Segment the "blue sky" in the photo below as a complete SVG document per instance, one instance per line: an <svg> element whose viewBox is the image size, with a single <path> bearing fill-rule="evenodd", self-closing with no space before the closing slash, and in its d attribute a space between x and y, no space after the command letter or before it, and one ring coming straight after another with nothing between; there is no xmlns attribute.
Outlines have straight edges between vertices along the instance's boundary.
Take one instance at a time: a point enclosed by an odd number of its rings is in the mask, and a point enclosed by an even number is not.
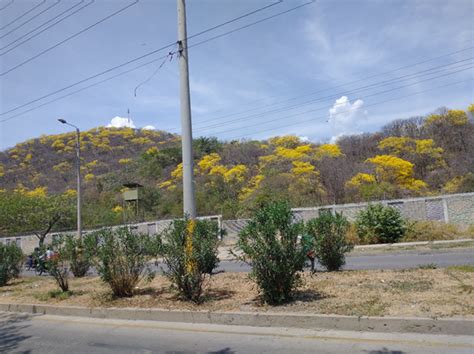
<svg viewBox="0 0 474 354"><path fill-rule="evenodd" d="M441 106L464 109L474 101L473 63L474 49L473 0L340 1L320 0L308 6L189 50L194 135L217 136L222 139L263 138L281 134L294 134L315 141L329 141L340 135L376 130L393 119L428 113ZM141 0L129 9L13 71L0 77L0 112L5 112L27 102L151 51L176 40L176 0ZM66 127L57 122L57 118L64 118L84 129L108 125L114 117L126 117L129 109L134 126L138 128L148 126L179 133L179 86L178 65L175 56L133 95L135 87L148 78L160 66L160 61L32 111L0 124L0 150L27 139L67 131ZM0 71L3 72L132 2L119 0L96 0L93 4L8 53L0 52ZM192 34L276 1L187 0L188 34ZM4 34L59 0L45 0L43 4L26 16L0 31L0 48L4 46L80 1L63 0L33 20L9 34ZM194 39L191 44L304 3L298 0L287 0L269 9ZM16 0L0 12L1 28L43 0ZM56 95L0 117L6 119L60 95ZM457 51L458 53L386 74L394 69ZM67 93L103 79L106 75L62 93ZM135 64L166 55L166 50ZM0 0L0 9L11 1Z"/></svg>

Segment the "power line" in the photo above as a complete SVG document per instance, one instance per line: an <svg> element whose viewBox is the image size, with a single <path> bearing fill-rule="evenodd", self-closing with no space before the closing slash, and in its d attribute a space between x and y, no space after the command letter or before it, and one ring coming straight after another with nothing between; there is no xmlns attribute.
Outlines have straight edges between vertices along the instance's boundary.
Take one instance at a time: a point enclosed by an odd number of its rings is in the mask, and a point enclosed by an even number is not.
<svg viewBox="0 0 474 354"><path fill-rule="evenodd" d="M57 47L66 42L74 38L87 31L109 19L117 15L131 7L137 4L141 0L135 0L134 2L120 9L105 17L91 25L59 42L24 61L18 64L4 72L0 74L1 77L13 71L26 64Z"/></svg>
<svg viewBox="0 0 474 354"><path fill-rule="evenodd" d="M283 2L283 0L279 0L275 2L268 5L234 18L199 32L187 37L186 41L214 30L232 23L252 15L270 8ZM149 78L137 85L134 90L134 95L136 98L138 88L143 85L150 81L163 66L168 58L169 57L171 61L175 52L169 52L168 56L164 60L152 74Z"/></svg>
<svg viewBox="0 0 474 354"><path fill-rule="evenodd" d="M333 106L328 106L297 113L290 115L260 122L252 125L247 125L247 126L230 129L213 132L213 134L220 134L243 129L247 129L250 127L268 124L269 123L294 117L303 115L331 108ZM377 92L360 98L365 98L384 94L404 88L417 85L422 82L425 82L437 79L443 77L451 75L474 68L473 66L467 68L458 70L457 71L418 81L414 83L389 89L384 91Z"/></svg>
<svg viewBox="0 0 474 354"><path fill-rule="evenodd" d="M1 56L16 48L18 46L28 41L50 28L61 22L67 18L71 16L92 4L96 0L91 0L91 2L86 5L75 11L69 15L49 26L33 36L24 41L20 44L3 53L0 54ZM29 34L35 31L39 28L59 17L73 8L79 5L85 1L81 0L80 2L51 19L20 37L0 49L1 50L7 47L28 35ZM214 27L212 29L218 28L242 18L256 13L264 10L281 3L283 1L281 0L277 2L269 5L251 12L240 17L236 18ZM210 29L198 33L188 38L195 37L199 35L209 31Z"/></svg>
<svg viewBox="0 0 474 354"><path fill-rule="evenodd" d="M21 42L16 45L8 50L0 54L1 57L21 45L29 41L34 38L68 18L94 3L95 0L91 0L90 2L68 15L59 20L47 27L40 31L36 33L32 36ZM86 1L82 0L81 1L52 18L40 25L19 37L6 45L0 48L2 50L8 47L24 38L35 31L53 21L59 17L73 9Z"/></svg>
<svg viewBox="0 0 474 354"><path fill-rule="evenodd" d="M252 15L265 10L274 6L277 5L281 4L284 0L279 0L274 3L272 3L268 5L257 9L253 11L249 12L237 17L231 19L222 23L209 28L199 32L187 37L186 39L187 41L191 39L199 36L209 32L227 25ZM190 46L187 47L190 48Z"/></svg>
<svg viewBox="0 0 474 354"><path fill-rule="evenodd" d="M248 24L229 31L223 33L194 44L187 46L188 49L197 46L201 45L213 40L226 36L238 31L251 27L255 25L269 20L289 13L309 5L313 4L316 0L310 0L310 1L302 4L298 6L293 7L285 11L280 12L275 14Z"/></svg>
<svg viewBox="0 0 474 354"><path fill-rule="evenodd" d="M162 62L149 77L145 80L141 82L135 87L134 92L134 96L137 97L137 92L140 87L145 84L149 82L157 73L164 65L167 61L169 58L169 61L172 61L174 54L177 52L171 51L167 55Z"/></svg>
<svg viewBox="0 0 474 354"><path fill-rule="evenodd" d="M30 112L63 99L71 96L77 93L81 92L98 85L103 83L109 81L133 71L138 70L138 69L156 62L160 60L165 59L169 57L169 55L165 55L163 56L152 60L129 69L123 72L121 72L112 76L79 89L66 94L31 108L27 110L14 115L0 121L0 123L3 123ZM307 113L306 111L302 113Z"/></svg>
<svg viewBox="0 0 474 354"><path fill-rule="evenodd" d="M368 80L380 76L385 75L422 64L433 61L450 56L463 52L474 49L474 46L472 46L467 48L444 54L443 55L424 60L411 64L396 68L385 72L374 74L355 80L347 82L331 87L334 88L344 87L359 82ZM254 111L260 109L273 106L276 104L272 103L266 105L245 110L218 116L197 122L194 124L199 124L204 123L209 121L213 121L217 118L224 118ZM315 94L327 91L327 89L321 89L316 91L292 98L286 100L278 103L291 101L303 97L315 95ZM267 100L268 98L263 100L257 100L249 103L255 103ZM269 98L276 98L281 96L273 96Z"/></svg>
<svg viewBox="0 0 474 354"><path fill-rule="evenodd" d="M0 36L0 40L1 39L12 33L18 29L22 27L35 19L40 16L44 13L48 11L52 8L58 5L61 1L62 0L57 0L57 1L49 6L45 9L40 12L29 19L25 21L19 25L15 27L8 32Z"/></svg>
<svg viewBox="0 0 474 354"><path fill-rule="evenodd" d="M387 80L382 81L363 86L322 97L298 103L298 104L288 106L284 106L276 109L241 117L231 120L226 120L213 124L195 129L195 131L199 131L205 129L217 127L223 124L227 124L262 117L272 113L277 113L298 108L318 102L336 98L345 95L352 94L374 88L378 86L384 86L392 84L398 81L411 80L419 76L429 75L440 72L447 69L454 69L452 68L446 68L450 66L468 61L472 61L473 57L443 65L438 66ZM303 97L307 95L302 96L283 101L282 103ZM460 66L471 65L473 63L466 63ZM212 121L218 121L221 119L217 118ZM444 68L437 71L434 69L439 69ZM278 102L273 105L279 104Z"/></svg>
<svg viewBox="0 0 474 354"><path fill-rule="evenodd" d="M11 1L1 8L0 7L0 11L4 10L5 9L14 3L14 0L11 0Z"/></svg>
<svg viewBox="0 0 474 354"><path fill-rule="evenodd" d="M0 30L2 30L6 28L18 20L22 18L28 14L29 13L33 11L37 8L43 5L46 1L47 0L43 0L38 4L36 5L32 8L16 18L8 23L2 27L1 26Z"/></svg>
<svg viewBox="0 0 474 354"><path fill-rule="evenodd" d="M0 116L8 114L31 104L66 90L103 75L132 63L140 60L166 49L173 47L176 43L174 42L140 56L118 65L93 75L74 83L52 92L30 101L7 111L0 113ZM167 56L163 56L147 63L136 67L123 73L120 73L108 79L102 80L98 83L89 85L88 88L92 87L98 84L111 80L111 79L122 75L165 58ZM312 4L314 2L312 1L293 8L295 9ZM288 13L288 10L277 14L278 15L282 15ZM255 25L262 22L261 20L252 23ZM206 30L199 33L203 34L210 30ZM234 30L228 32L229 34L235 32ZM0 122L3 122L11 119L9 118ZM273 18L276 16L274 15L267 18ZM224 22L227 24L232 20ZM220 27L225 25L223 24L217 26ZM248 28L249 24L243 27ZM15 115L16 117L24 113ZM241 19L244 15L238 17ZM250 13L255 13L255 10ZM50 101L55 103L55 100ZM219 38L223 36L220 34ZM193 35L194 38L196 35Z"/></svg>
<svg viewBox="0 0 474 354"><path fill-rule="evenodd" d="M168 57L167 55L161 57L137 66L104 79L94 83L71 92L53 99L31 108L27 110L14 115L0 121L0 124L30 112L60 100L66 98L75 94L86 90L93 87L121 76L145 66L146 66Z"/></svg>
<svg viewBox="0 0 474 354"><path fill-rule="evenodd" d="M386 100L377 102L363 107L370 107L401 99L410 97L431 91L452 86L463 83L466 83L474 80L474 78L470 78L472 79L458 81L447 84L434 87L425 90L419 91L406 95L400 96ZM245 138L255 134L259 134L290 127L301 124L313 122L320 119L328 119L327 115L316 117L295 123L282 125L282 126L275 127L268 129L262 130L249 134L237 136L232 137L226 139L228 140L232 140ZM339 112L334 115L337 115L351 112L349 110L345 111Z"/></svg>

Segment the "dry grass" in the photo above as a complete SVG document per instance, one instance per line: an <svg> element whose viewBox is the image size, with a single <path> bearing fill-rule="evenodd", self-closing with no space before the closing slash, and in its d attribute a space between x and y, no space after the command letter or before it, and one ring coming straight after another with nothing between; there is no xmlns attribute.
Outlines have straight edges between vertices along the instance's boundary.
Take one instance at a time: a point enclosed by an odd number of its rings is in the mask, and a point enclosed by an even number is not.
<svg viewBox="0 0 474 354"><path fill-rule="evenodd" d="M472 295L472 288L474 277L471 267L461 267L446 269L421 269L401 271L348 271L332 273L303 274L303 284L299 289L293 302L283 306L274 307L261 304L256 286L244 273L224 273L213 276L209 282L203 303L199 305L180 300L166 277L159 276L151 283L142 285L137 289L133 298L113 298L110 290L97 278L70 279L71 293L66 296L61 296L55 292L56 286L53 280L48 277L16 279L8 286L0 288L0 302L33 303L72 305L92 307L126 307L180 309L211 311L255 311L299 312L319 314L325 314L385 316L421 316L425 317L474 316L474 299Z"/></svg>

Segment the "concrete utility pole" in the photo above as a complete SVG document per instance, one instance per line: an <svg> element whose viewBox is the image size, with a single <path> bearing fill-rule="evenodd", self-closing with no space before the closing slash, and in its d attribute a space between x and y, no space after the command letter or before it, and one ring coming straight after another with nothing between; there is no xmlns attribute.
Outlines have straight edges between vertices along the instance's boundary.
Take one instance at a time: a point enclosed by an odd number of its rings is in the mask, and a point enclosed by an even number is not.
<svg viewBox="0 0 474 354"><path fill-rule="evenodd" d="M185 0L177 0L178 26L179 65L180 71L180 89L181 111L181 124L182 146L183 174L183 209L184 215L193 219L196 217L195 194L193 170L192 128L189 78L187 40L186 17Z"/></svg>
<svg viewBox="0 0 474 354"><path fill-rule="evenodd" d="M80 156L80 131L78 127L74 125L69 123L63 119L58 119L58 121L62 123L70 126L76 129L76 163L77 191L76 189L77 197L77 235L79 239L82 237L81 208L81 178L80 163L81 165Z"/></svg>

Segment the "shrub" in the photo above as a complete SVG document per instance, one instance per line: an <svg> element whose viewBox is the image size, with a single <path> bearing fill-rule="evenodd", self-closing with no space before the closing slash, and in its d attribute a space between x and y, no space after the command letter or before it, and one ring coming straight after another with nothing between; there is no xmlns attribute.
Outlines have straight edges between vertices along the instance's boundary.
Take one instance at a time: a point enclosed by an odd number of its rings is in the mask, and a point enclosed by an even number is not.
<svg viewBox="0 0 474 354"><path fill-rule="evenodd" d="M77 238L72 235L67 235L65 238L64 252L65 252L64 256L69 260L70 266L71 271L75 277L82 277L86 275L89 269L92 264L92 259L94 252L96 244L96 240L94 236L90 234L84 236L81 238Z"/></svg>
<svg viewBox="0 0 474 354"><path fill-rule="evenodd" d="M346 218L342 216L342 214L337 213L334 215L330 213L324 213L317 217L307 222L306 229L307 233L313 237L314 237L315 255L321 265L329 271L338 271L345 263L345 253L350 251L354 246L346 241L346 236L349 229L349 224Z"/></svg>
<svg viewBox="0 0 474 354"><path fill-rule="evenodd" d="M217 256L219 239L218 238L218 226L216 222L205 220L191 220L186 219L173 221L172 225L160 235L160 253L163 257L167 268L165 274L176 287L181 296L188 300L196 302L200 302L203 291L203 286L207 274L212 274L212 271L217 267L219 260Z"/></svg>
<svg viewBox="0 0 474 354"><path fill-rule="evenodd" d="M430 221L416 221L414 222L409 222L407 225L407 230L402 240L403 242L420 241L424 241L447 240L464 238L468 237L472 237L472 233L470 236L468 231L462 231L458 226L451 224L446 224L442 222Z"/></svg>
<svg viewBox="0 0 474 354"><path fill-rule="evenodd" d="M45 260L46 270L52 275L62 292L69 292L69 258L66 249L66 236L60 234L53 242L50 248L54 249L54 255L48 259Z"/></svg>
<svg viewBox="0 0 474 354"><path fill-rule="evenodd" d="M366 209L361 211L357 216L356 223L357 233L361 241L365 243L394 243L399 241L399 239L403 237L406 231L406 223L399 210L391 207L380 204L370 204Z"/></svg>
<svg viewBox="0 0 474 354"><path fill-rule="evenodd" d="M109 285L114 295L118 297L129 297L133 296L133 291L137 284L142 280L152 280L155 274L147 264L151 257L147 252L147 248L150 247L150 236L143 234L135 234L129 230L129 228L124 227L122 228L113 229L107 228L93 233L93 237L97 237L97 253L96 266L101 279Z"/></svg>
<svg viewBox="0 0 474 354"><path fill-rule="evenodd" d="M291 300L294 291L299 284L301 271L304 265L306 255L301 245L298 241L298 237L304 230L304 224L300 222L294 222L294 216L287 202L272 202L256 212L246 227L240 232L237 246L242 250L243 254L240 259L252 266L251 277L256 281L265 302L274 305L285 303Z"/></svg>
<svg viewBox="0 0 474 354"><path fill-rule="evenodd" d="M22 263L23 259L23 254L20 248L15 245L16 244L5 245L2 243L0 243L0 286L6 285L8 281L18 276L21 270Z"/></svg>

